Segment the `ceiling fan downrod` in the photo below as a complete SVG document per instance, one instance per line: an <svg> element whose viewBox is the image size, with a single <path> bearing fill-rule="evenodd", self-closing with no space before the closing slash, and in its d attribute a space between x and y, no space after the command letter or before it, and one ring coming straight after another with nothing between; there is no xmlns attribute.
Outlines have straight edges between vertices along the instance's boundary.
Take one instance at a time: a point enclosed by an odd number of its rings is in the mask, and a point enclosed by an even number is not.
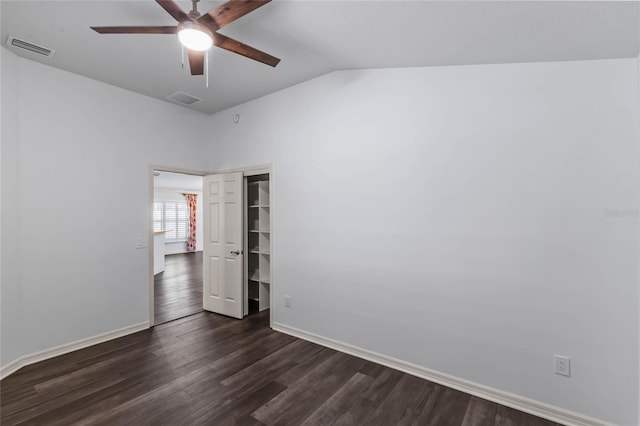
<svg viewBox="0 0 640 426"><path fill-rule="evenodd" d="M197 2L198 4L199 0L191 0L192 2L192 9L188 14L188 16L194 20L198 19L201 15L197 9Z"/></svg>

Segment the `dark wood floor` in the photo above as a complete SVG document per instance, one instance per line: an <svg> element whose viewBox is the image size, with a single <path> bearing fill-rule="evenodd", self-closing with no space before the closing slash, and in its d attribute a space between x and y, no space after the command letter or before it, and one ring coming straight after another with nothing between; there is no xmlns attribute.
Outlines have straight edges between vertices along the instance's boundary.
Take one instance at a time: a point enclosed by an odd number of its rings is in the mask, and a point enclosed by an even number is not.
<svg viewBox="0 0 640 426"><path fill-rule="evenodd" d="M159 324L203 311L202 251L189 253L169 255L165 257L165 271L154 276L154 324Z"/></svg>
<svg viewBox="0 0 640 426"><path fill-rule="evenodd" d="M200 425L301 425L510 425L549 426L555 424L379 365L273 331L268 326L269 312L265 311L242 320L236 320L206 312L163 324L154 328L25 367L0 382L0 424L5 425Z"/></svg>

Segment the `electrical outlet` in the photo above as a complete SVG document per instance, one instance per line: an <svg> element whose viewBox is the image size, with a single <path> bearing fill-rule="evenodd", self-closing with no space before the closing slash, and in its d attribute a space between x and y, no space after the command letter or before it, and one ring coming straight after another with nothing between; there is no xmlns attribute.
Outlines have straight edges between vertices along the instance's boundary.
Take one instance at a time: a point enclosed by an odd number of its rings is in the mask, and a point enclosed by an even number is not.
<svg viewBox="0 0 640 426"><path fill-rule="evenodd" d="M570 358L565 356L554 355L554 373L560 375L570 377Z"/></svg>
<svg viewBox="0 0 640 426"><path fill-rule="evenodd" d="M285 307L291 307L291 297L288 295L287 294L284 298L285 303Z"/></svg>

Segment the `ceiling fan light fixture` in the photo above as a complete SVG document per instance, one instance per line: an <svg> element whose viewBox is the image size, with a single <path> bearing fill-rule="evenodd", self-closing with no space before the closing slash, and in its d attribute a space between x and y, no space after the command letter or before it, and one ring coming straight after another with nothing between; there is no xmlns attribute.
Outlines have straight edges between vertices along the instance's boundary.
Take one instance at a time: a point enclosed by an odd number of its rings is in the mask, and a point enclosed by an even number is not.
<svg viewBox="0 0 640 426"><path fill-rule="evenodd" d="M192 22L182 22L178 28L178 37L183 46L191 50L198 51L207 51L213 44L213 37L211 32L205 27L199 24Z"/></svg>

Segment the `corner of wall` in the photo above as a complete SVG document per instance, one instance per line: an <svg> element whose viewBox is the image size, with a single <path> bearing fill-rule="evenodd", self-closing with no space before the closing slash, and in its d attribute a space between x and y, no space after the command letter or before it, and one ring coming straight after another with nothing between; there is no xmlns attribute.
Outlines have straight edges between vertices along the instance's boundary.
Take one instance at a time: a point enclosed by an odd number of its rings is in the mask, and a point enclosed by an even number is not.
<svg viewBox="0 0 640 426"><path fill-rule="evenodd" d="M638 116L636 122L640 124L640 54L636 60L636 83L637 107L636 112ZM640 352L640 252L639 250L637 265L638 263L638 272L637 276L638 282L638 339L639 354ZM640 424L640 356L638 360L639 364L638 391L638 403L636 409L636 416L637 424ZM640 226L638 226L638 244L640 247ZM638 147L637 148L640 153L640 140L637 140ZM640 30L640 6L639 8L639 28ZM638 167L640 170L640 156L638 160L639 162ZM639 34L639 46L640 44L640 32ZM640 128L638 131L640 137ZM640 193L638 196L640 202ZM636 207L640 208L640 205Z"/></svg>
<svg viewBox="0 0 640 426"><path fill-rule="evenodd" d="M637 105L638 107L636 111L638 116L637 123L640 123L640 7L638 7L638 40L639 54L636 60L636 85ZM639 249L638 262L638 273L637 277L638 281L638 309L637 313L638 317L638 348L640 354L640 251ZM636 418L637 424L640 424L640 356L638 360L639 364L639 375L637 384L638 386L638 401L636 409ZM640 247L640 226L638 226L638 243ZM640 140L637 140L638 149L640 152ZM640 202L640 193L638 196ZM638 158L639 163L640 163L640 157ZM636 207L640 208L640 205ZM638 165L640 169L640 164Z"/></svg>
<svg viewBox="0 0 640 426"><path fill-rule="evenodd" d="M20 231L20 165L19 118L20 102L18 85L20 60L14 53L3 47L0 52L0 94L0 118L1 124L0 143L0 226L2 237L0 248L0 302L1 306L0 321L0 368L4 369L15 361L22 355L21 338L22 295L20 265L21 252Z"/></svg>
<svg viewBox="0 0 640 426"><path fill-rule="evenodd" d="M637 123L640 123L640 51L636 61L636 93L637 107L636 112L638 116ZM640 252L639 250L638 261L638 272L637 276L638 282L638 348L640 354ZM636 409L636 416L637 424L640 424L640 356L638 360L639 364L638 391L638 401ZM638 7L638 45L640 49L640 7ZM638 244L640 247L640 226L638 226ZM640 152L640 140L637 140L638 147L637 148ZM638 158L639 163L638 167L640 170L640 158ZM640 193L638 196L640 202ZM640 128L639 130L639 137L640 135ZM636 207L640 208L640 205Z"/></svg>

